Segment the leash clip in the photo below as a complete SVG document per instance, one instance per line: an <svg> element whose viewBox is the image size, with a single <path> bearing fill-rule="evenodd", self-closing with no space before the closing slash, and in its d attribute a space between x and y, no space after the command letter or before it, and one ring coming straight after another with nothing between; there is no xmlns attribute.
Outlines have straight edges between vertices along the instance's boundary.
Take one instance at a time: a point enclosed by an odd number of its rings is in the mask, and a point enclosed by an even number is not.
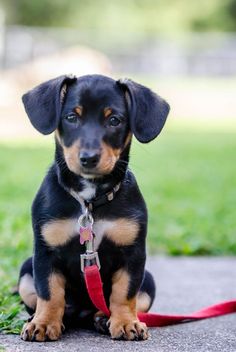
<svg viewBox="0 0 236 352"><path fill-rule="evenodd" d="M100 270L100 263L98 255L98 252L94 250L94 239L93 226L94 220L90 211L88 207L86 207L85 212L85 213L80 216L78 220L79 225L80 227L79 231L80 235L80 243L81 245L85 244L86 249L85 253L80 255L81 265L81 271L84 272L86 266L90 266L96 264L99 270Z"/></svg>
<svg viewBox="0 0 236 352"><path fill-rule="evenodd" d="M80 255L81 263L81 270L83 273L86 266L90 266L96 264L99 270L101 268L99 259L98 252L86 251L86 253Z"/></svg>

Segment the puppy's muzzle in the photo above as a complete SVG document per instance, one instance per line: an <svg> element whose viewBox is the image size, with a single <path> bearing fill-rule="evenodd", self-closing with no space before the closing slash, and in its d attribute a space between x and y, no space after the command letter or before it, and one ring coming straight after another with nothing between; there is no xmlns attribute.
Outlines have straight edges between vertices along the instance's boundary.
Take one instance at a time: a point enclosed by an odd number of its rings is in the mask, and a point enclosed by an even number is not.
<svg viewBox="0 0 236 352"><path fill-rule="evenodd" d="M88 169L92 169L96 167L100 159L101 155L98 151L94 150L90 150L92 151L81 151L79 157L80 163L82 167Z"/></svg>

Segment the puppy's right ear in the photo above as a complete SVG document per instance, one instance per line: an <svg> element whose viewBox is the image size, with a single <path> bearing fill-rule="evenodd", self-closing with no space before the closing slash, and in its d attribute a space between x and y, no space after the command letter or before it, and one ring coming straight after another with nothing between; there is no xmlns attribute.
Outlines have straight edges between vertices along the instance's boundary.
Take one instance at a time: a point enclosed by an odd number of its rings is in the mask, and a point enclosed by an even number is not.
<svg viewBox="0 0 236 352"><path fill-rule="evenodd" d="M77 78L74 76L66 76L64 75L48 81L41 84L23 95L22 99L24 104L25 110L33 126L41 133L46 135L52 133L58 126L61 112L62 104L62 94L65 86L75 82Z"/></svg>

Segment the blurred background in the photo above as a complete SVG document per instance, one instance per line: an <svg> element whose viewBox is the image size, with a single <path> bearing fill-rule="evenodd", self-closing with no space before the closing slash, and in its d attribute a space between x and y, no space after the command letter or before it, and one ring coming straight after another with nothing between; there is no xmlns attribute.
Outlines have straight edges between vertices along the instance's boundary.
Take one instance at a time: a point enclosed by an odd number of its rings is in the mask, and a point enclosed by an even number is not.
<svg viewBox="0 0 236 352"><path fill-rule="evenodd" d="M149 209L148 251L152 253L179 255L234 255L236 251L236 122L236 0L65 0L0 0L0 7L0 280L2 286L0 290L0 305L3 311L0 317L0 330L18 332L23 321L11 321L22 308L16 304L16 298L9 295L9 288L16 283L18 270L21 262L32 253L32 236L30 209L33 198L53 158L53 136L42 136L33 129L23 109L21 98L22 94L39 83L59 75L69 73L80 75L91 73L101 73L115 78L128 77L150 87L170 103L171 113L161 136L149 145L142 145L134 141L132 149L130 166L135 173Z"/></svg>
<svg viewBox="0 0 236 352"><path fill-rule="evenodd" d="M116 78L128 76L150 86L168 99L172 107L172 124L179 124L179 118L185 126L193 123L201 125L202 130L210 123L213 129L231 129L235 115L236 35L236 0L201 0L197 1L177 0L166 1L162 0L66 0L0 0L0 110L2 127L0 131L0 138L7 139L13 136L18 139L27 136L39 137L26 120L20 100L21 95L28 89L41 82L64 73L73 73L79 75L96 72L111 75Z"/></svg>
<svg viewBox="0 0 236 352"><path fill-rule="evenodd" d="M91 73L101 73L115 78L128 77L150 87L171 104L171 114L162 135L154 142L145 146L134 142L131 154L131 167L135 173L148 204L150 216L149 231L149 251L171 254L197 255L202 254L236 254L236 213L235 209L236 187L235 133L236 127L236 0L201 0L197 2L186 0L56 0L1 0L0 5L0 196L0 229L3 267L15 268L23 257L32 252L32 235L30 219L30 206L35 193L53 157L53 136L41 136L29 123L21 102L21 94L41 82L65 73L80 75Z"/></svg>

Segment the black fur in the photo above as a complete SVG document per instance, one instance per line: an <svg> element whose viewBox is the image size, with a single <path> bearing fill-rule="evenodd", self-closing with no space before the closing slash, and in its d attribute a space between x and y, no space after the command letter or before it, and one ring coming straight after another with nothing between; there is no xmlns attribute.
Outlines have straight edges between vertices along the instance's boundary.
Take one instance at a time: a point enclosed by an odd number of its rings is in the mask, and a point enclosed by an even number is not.
<svg viewBox="0 0 236 352"><path fill-rule="evenodd" d="M27 113L33 126L40 132L44 134L50 134L56 129L59 122L62 104L61 103L61 90L64 84L68 85L76 80L76 77L62 76L57 78L53 79L38 86L27 93L23 95L22 99Z"/></svg>
<svg viewBox="0 0 236 352"><path fill-rule="evenodd" d="M149 142L158 136L164 126L167 117L170 109L169 105L166 101L156 94L149 89L141 85L130 80L124 79L126 80L119 80L119 82L124 89L128 95L128 109L130 117L130 125L131 129L135 136L140 142L145 143Z"/></svg>
<svg viewBox="0 0 236 352"><path fill-rule="evenodd" d="M63 76L42 84L23 96L23 100L26 111L34 127L44 134L48 134L57 129L64 146L70 148L76 141L80 140L80 150L101 152L101 143L106 143L110 148L123 150L112 171L105 175L100 175L89 182L96 187L96 193L97 197L112 189L120 181L122 186L112 201L94 209L93 214L95 221L99 219L114 220L118 218L132 219L139 224L139 234L132 244L124 246L118 246L104 236L98 249L101 266L101 274L104 285L104 294L108 305L111 292L111 280L114 273L123 267L130 275L130 282L127 299L134 297L140 289L147 292L153 301L155 293L155 287L151 274L146 274L144 279L144 270L146 255L145 243L147 227L147 210L134 176L128 168L130 141L125 146L130 130L141 142L145 143L156 137L160 132L165 122L169 109L168 104L148 89L131 81L118 81L98 75L80 77L79 79ZM55 219L78 218L82 211L81 206L67 190L71 189L78 193L84 190L84 177L70 170L65 159L61 142L56 138L55 160L48 172L37 194L32 207L32 217L34 236L33 273L30 259L22 268L20 276L24 275L26 267L33 276L38 296L45 300L50 300L50 291L48 285L48 277L53 271L62 273L66 279L66 301L68 305L66 313L76 318L84 311L96 312L86 290L83 275L80 269L80 254L85 253L85 245L80 245L79 236L73 237L68 243L57 247L50 247L44 240L41 234L42 226ZM121 121L118 126L110 126L110 118L104 119L103 112L105 107L111 107L113 116ZM68 122L67 115L75 115L74 109L78 106L83 106L83 118L75 117L75 123ZM66 82L67 92L62 105L61 88ZM96 174L96 170L82 170L84 174Z"/></svg>

